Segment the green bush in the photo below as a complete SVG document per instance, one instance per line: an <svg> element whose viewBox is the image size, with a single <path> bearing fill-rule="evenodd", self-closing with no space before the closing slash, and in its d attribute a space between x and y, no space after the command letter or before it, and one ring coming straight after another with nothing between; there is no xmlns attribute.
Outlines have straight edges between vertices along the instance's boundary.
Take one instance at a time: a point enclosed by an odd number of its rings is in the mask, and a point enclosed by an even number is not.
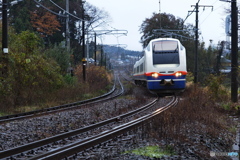
<svg viewBox="0 0 240 160"><path fill-rule="evenodd" d="M0 99L1 103L0 108L1 113L6 114L11 114L14 112L20 112L20 108L29 108L26 110L33 110L37 108L41 108L50 107L61 104L69 103L94 96L106 89L109 84L111 77L103 67L94 67L94 66L87 68L87 82L83 82L82 78L81 67L74 68L76 76L73 77L65 72L69 65L71 52L68 52L64 49L56 45L46 50L42 48L44 42L34 33L29 31L25 31L19 34L15 34L11 29L9 32L9 54L5 55L1 54L0 69ZM6 70L5 74L1 73Z"/></svg>
<svg viewBox="0 0 240 160"><path fill-rule="evenodd" d="M228 90L222 85L224 81L225 77L222 75L219 76L211 74L211 76L210 74L206 80L206 84L207 88L210 93L210 94L214 100L221 101L228 100L229 98Z"/></svg>
<svg viewBox="0 0 240 160"><path fill-rule="evenodd" d="M192 72L188 72L187 76L186 77L187 82L193 82L194 81L194 77Z"/></svg>
<svg viewBox="0 0 240 160"><path fill-rule="evenodd" d="M72 54L71 50L69 53L66 48L62 48L59 44L59 47L58 45L54 45L49 48L50 49L45 50L44 55L45 53L46 57L48 57L56 61L60 67L61 68L61 72L62 74L66 74L67 70L67 69L70 65L70 55Z"/></svg>
<svg viewBox="0 0 240 160"><path fill-rule="evenodd" d="M64 80L68 86L69 85L74 86L76 83L77 85L77 78L74 76L69 75L71 74L67 74L64 76Z"/></svg>
<svg viewBox="0 0 240 160"><path fill-rule="evenodd" d="M8 59L7 63L1 62L0 69L7 64L8 70L7 77L0 77L0 84L1 100L6 100L3 102L8 102L8 104L12 104L13 106L22 105L38 102L44 99L43 97L47 95L47 93L51 92L61 87L64 83L62 75L60 73L60 68L58 64L54 61L50 59L45 58L41 53L39 49L41 45L41 41L38 36L28 30L19 34L10 34L10 50L8 55Z"/></svg>

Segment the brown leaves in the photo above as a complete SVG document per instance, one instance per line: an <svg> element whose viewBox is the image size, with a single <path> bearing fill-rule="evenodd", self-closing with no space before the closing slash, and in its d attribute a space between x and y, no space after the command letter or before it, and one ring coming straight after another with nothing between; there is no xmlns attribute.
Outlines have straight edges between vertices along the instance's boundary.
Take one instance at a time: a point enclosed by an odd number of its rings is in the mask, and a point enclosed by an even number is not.
<svg viewBox="0 0 240 160"><path fill-rule="evenodd" d="M59 27L61 27L61 26L57 19L56 15L51 14L53 13L47 12L40 13L37 11L33 11L35 12L31 12L31 23L34 28L40 33L42 37L47 37L48 35L52 35L57 31L59 31Z"/></svg>

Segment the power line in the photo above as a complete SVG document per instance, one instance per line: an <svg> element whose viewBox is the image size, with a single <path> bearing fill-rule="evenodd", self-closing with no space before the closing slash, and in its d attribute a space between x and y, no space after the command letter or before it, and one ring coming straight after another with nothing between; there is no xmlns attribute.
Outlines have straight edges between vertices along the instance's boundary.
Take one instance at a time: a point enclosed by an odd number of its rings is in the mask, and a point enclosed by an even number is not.
<svg viewBox="0 0 240 160"><path fill-rule="evenodd" d="M64 9L62 8L54 2L51 0L49 1L52 3L60 9L64 11L65 13L66 14L75 18L79 20L83 21L83 19L76 16L68 12ZM40 3L35 0L33 1L35 2L42 7L52 13L59 16L67 18L67 16L63 14L60 14L49 9Z"/></svg>
<svg viewBox="0 0 240 160"><path fill-rule="evenodd" d="M33 1L48 11L54 14L59 16L67 18L66 17L68 16L60 14L49 9L40 3L35 0Z"/></svg>
<svg viewBox="0 0 240 160"><path fill-rule="evenodd" d="M184 38L185 39L192 39L194 38L188 37L180 34L176 34L180 32L181 32L185 33L183 32L189 32L189 30L184 29L186 30L181 30L167 29L154 29L152 30L154 34L158 34L158 35L162 34L163 36L170 37L174 36L179 37L182 39ZM177 32L177 33L173 33L176 32Z"/></svg>
<svg viewBox="0 0 240 160"><path fill-rule="evenodd" d="M62 8L61 7L51 0L49 1L52 3L60 9L64 11L65 13L66 11L66 10Z"/></svg>
<svg viewBox="0 0 240 160"><path fill-rule="evenodd" d="M188 14L184 20L183 23L184 25L184 23L187 19L187 18L191 16L194 11L195 13L195 9L196 9L195 7L193 11L188 11Z"/></svg>
<svg viewBox="0 0 240 160"><path fill-rule="evenodd" d="M207 18L212 14L212 13L213 12L209 13L207 17L200 23L200 26L204 23Z"/></svg>
<svg viewBox="0 0 240 160"><path fill-rule="evenodd" d="M64 11L65 13L77 19L82 21L83 19L76 16L68 12L64 9L62 8L54 2L51 0L49 1L52 3L60 9Z"/></svg>

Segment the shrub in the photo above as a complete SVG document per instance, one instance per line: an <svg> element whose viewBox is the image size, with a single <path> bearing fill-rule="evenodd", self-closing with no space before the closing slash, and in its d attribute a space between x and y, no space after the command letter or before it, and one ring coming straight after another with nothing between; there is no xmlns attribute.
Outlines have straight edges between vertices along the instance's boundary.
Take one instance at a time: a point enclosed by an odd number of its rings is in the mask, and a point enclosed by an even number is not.
<svg viewBox="0 0 240 160"><path fill-rule="evenodd" d="M206 89L209 91L211 97L215 100L220 101L225 101L229 99L229 95L227 89L222 85L224 81L225 77L223 75L217 76L212 74L208 76L206 80L206 87L207 85Z"/></svg>
<svg viewBox="0 0 240 160"><path fill-rule="evenodd" d="M64 77L64 81L65 81L67 85L73 86L77 84L77 78L74 76L69 75L71 74L66 74Z"/></svg>
<svg viewBox="0 0 240 160"><path fill-rule="evenodd" d="M87 82L90 88L91 88L93 85L95 90L99 90L103 88L105 85L105 87L108 86L110 81L111 81L111 77L107 72L104 67L96 66L88 66L86 70L86 76ZM80 82L83 82L82 66L80 65L78 66L77 66L75 70L75 74Z"/></svg>
<svg viewBox="0 0 240 160"><path fill-rule="evenodd" d="M69 53L66 48L61 48L63 47L56 45L52 45L54 46L50 46L52 47L50 48L46 50L45 50L44 54L48 57L56 61L60 67L61 68L61 72L62 74L66 74L67 70L67 69L70 65L70 60L71 50Z"/></svg>
<svg viewBox="0 0 240 160"><path fill-rule="evenodd" d="M194 77L192 72L188 72L187 76L186 77L187 82L193 82L194 81Z"/></svg>
<svg viewBox="0 0 240 160"><path fill-rule="evenodd" d="M8 64L7 62L8 70L8 77L1 77L0 85L1 99L8 104L15 106L29 104L36 102L42 101L47 94L59 88L64 84L63 78L60 73L60 68L56 62L50 59L46 59L41 53L40 55L39 47L41 43L39 38L35 34L28 31L26 31L17 35L9 34L13 37L10 38L10 51L8 55ZM4 65L2 61L0 67Z"/></svg>
<svg viewBox="0 0 240 160"><path fill-rule="evenodd" d="M232 134L226 131L233 127L233 123L230 121L228 116L225 111L219 108L213 98L211 98L210 93L205 89L196 85L192 85L184 94L182 97L183 98L177 106L165 111L153 120L152 127L146 128L149 134L160 141L164 140L166 145L175 143L173 144L180 148L187 144L191 144L196 143L196 139L197 140L201 141L211 139L211 144L216 140L222 139L222 143L221 147L225 147L224 149L232 147ZM209 151L213 149L208 146L207 147L207 143L199 143L199 148L201 148L201 153L197 153L202 157L206 157L203 159L208 159L209 155Z"/></svg>

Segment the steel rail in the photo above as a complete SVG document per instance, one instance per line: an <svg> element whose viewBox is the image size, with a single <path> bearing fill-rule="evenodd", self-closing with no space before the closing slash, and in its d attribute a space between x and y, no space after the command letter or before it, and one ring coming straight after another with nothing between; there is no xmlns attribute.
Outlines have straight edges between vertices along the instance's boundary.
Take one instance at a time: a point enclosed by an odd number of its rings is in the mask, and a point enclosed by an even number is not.
<svg viewBox="0 0 240 160"><path fill-rule="evenodd" d="M49 142L54 142L69 137L86 132L95 128L106 125L106 124L114 122L131 114L131 113L127 114L124 114L120 116L115 117L108 120L103 121L86 127L68 132L60 134L59 135L44 139L37 141L18 147L3 151L0 151L0 158L2 158L10 156L14 154L16 154L27 151L28 150L49 144ZM122 95L124 92L124 88L118 76L117 80L120 85L121 91L115 95L114 96L92 102L86 103L89 104L90 104L108 100L115 98ZM134 113L133 111L132 114Z"/></svg>
<svg viewBox="0 0 240 160"><path fill-rule="evenodd" d="M48 108L36 110L33 111L16 114L9 115L5 116L1 116L0 119L0 123L5 122L16 120L17 120L34 116L37 114L45 113L49 113L53 112L66 110L71 109L75 107L79 107L79 105L84 105L89 104L96 103L101 101L101 99L106 100L102 98L104 98L112 94L116 89L116 78L115 76L114 84L111 90L108 92L102 95L96 97L81 101L79 101L67 104L56 106ZM123 89L122 85L120 83L121 89ZM110 98L105 98L107 99L111 99L111 96Z"/></svg>
<svg viewBox="0 0 240 160"><path fill-rule="evenodd" d="M158 109L151 113L134 120L124 124L116 127L112 129L101 133L97 135L92 137L87 140L68 145L59 149L57 149L51 152L32 158L30 158L34 160L36 159L43 160L58 159L62 159L72 155L74 155L78 152L84 151L85 150L100 143L105 142L117 136L122 134L147 122L154 117L173 106L175 106L178 102L178 98L175 96L172 101L163 107Z"/></svg>
<svg viewBox="0 0 240 160"><path fill-rule="evenodd" d="M21 146L4 151L0 152L0 158L4 158L15 155L31 150L35 148L38 148L45 145L53 143L60 140L74 136L92 130L106 125L115 122L117 122L122 119L140 112L145 110L156 104L159 98L158 96L157 98L148 104L141 107L137 109L124 114L120 115L98 123L82 128L68 132L64 133L51 137L41 140L37 141ZM123 93L121 92L118 94L120 95Z"/></svg>

